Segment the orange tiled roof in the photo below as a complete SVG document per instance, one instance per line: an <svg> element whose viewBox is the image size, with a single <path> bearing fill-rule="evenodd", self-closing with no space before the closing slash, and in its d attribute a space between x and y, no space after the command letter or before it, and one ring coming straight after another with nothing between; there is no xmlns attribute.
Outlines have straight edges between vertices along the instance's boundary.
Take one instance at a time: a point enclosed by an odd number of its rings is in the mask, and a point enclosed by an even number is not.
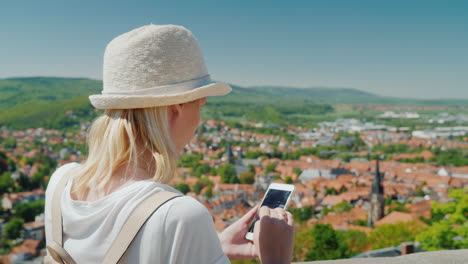
<svg viewBox="0 0 468 264"><path fill-rule="evenodd" d="M414 215L410 214L411 213L406 213L395 211L392 212L375 223L376 226L384 224L394 224L398 222L404 222L415 221L421 224L422 224L426 225Z"/></svg>

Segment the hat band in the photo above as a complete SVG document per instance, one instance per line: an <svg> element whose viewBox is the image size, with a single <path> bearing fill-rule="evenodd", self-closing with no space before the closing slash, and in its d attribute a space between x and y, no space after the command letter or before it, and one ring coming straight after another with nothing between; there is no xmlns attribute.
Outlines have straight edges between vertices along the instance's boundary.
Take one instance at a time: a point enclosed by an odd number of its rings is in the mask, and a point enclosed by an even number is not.
<svg viewBox="0 0 468 264"><path fill-rule="evenodd" d="M205 76L190 80L178 83L160 86L149 88L135 90L125 91L103 91L102 94L107 95L127 95L125 96L132 95L169 95L178 94L182 92L186 92L202 86L207 85L214 82L211 81L210 75L205 75Z"/></svg>

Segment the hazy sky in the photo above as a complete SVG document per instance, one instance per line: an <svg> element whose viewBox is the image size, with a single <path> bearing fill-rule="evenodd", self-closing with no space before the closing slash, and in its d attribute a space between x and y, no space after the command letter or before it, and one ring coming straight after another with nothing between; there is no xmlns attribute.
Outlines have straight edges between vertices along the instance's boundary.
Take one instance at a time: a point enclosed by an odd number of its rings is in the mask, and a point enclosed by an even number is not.
<svg viewBox="0 0 468 264"><path fill-rule="evenodd" d="M332 0L316 1L262 1L258 0L212 1L196 0L178 1L62 0L58 1L17 0L2 2L0 16L0 78L23 76L52 76L102 78L102 58L105 46L113 37L145 24L180 24L191 30L200 42L210 74L214 79L243 86L262 85L346 87L355 88L383 95L420 98L468 98L468 1L419 1L413 0L395 1Z"/></svg>

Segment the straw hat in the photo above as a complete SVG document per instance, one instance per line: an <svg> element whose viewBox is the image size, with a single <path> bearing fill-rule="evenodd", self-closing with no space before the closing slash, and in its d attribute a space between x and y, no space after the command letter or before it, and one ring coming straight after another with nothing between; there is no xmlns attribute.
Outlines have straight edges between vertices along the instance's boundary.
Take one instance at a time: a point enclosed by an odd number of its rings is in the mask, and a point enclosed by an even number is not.
<svg viewBox="0 0 468 264"><path fill-rule="evenodd" d="M225 95L233 89L227 84L213 82L208 74L199 44L191 32L182 26L172 25L147 25L123 34L112 40L106 48L104 56L103 79L103 90L101 94L89 96L91 103L97 109L122 109L141 108L177 104L191 101L208 96Z"/></svg>

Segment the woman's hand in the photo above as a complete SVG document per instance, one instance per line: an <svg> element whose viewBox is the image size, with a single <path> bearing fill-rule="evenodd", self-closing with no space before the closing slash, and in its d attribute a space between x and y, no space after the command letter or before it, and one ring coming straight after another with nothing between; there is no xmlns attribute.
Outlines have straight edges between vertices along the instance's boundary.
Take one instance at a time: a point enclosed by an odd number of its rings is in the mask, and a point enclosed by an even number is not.
<svg viewBox="0 0 468 264"><path fill-rule="evenodd" d="M254 244L256 245L258 254L262 263L267 264L282 264L291 262L294 243L294 233L293 218L291 213L285 211L284 209L280 208L271 209L265 206L262 206L259 211L259 220L255 223L254 234Z"/></svg>
<svg viewBox="0 0 468 264"><path fill-rule="evenodd" d="M224 230L219 235L223 251L231 260L238 259L249 259L257 257L257 252L256 248L252 242L244 238L245 233L248 231L249 225L255 216L257 212L258 206L255 206L241 218L232 224Z"/></svg>

